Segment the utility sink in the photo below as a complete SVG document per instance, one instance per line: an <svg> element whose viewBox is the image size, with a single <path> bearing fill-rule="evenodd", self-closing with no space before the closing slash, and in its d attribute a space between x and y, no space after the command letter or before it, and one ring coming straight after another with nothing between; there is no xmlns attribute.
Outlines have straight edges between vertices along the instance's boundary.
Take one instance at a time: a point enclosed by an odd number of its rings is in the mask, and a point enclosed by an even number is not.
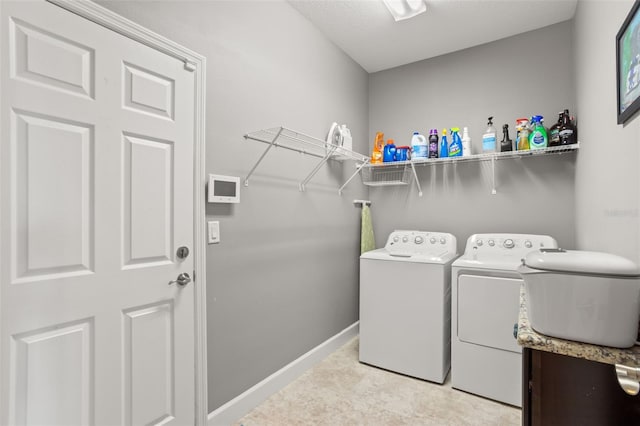
<svg viewBox="0 0 640 426"><path fill-rule="evenodd" d="M640 271L635 263L622 257L606 253L557 249L541 249L527 254L518 270L524 280L528 317L533 329L544 335L598 345L622 348L632 347L637 339L640 310Z"/></svg>

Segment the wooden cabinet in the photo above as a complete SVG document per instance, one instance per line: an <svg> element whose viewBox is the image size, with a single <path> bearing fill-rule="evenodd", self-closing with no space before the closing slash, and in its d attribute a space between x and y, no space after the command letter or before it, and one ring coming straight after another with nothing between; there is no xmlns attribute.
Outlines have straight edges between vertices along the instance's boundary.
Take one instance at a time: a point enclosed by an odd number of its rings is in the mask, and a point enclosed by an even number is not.
<svg viewBox="0 0 640 426"><path fill-rule="evenodd" d="M522 417L524 426L581 425L640 425L640 396L627 395L618 384L614 365L542 351L524 347L523 352L523 410Z"/></svg>

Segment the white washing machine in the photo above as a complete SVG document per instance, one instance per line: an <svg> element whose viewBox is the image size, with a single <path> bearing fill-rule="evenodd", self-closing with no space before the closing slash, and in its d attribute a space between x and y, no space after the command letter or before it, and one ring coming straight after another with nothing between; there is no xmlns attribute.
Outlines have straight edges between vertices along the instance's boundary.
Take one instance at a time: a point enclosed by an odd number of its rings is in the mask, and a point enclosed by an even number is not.
<svg viewBox="0 0 640 426"><path fill-rule="evenodd" d="M522 388L521 347L517 344L514 333L517 329L520 301L520 288L523 281L517 270L526 254L540 248L557 248L557 242L550 236L521 234L475 234L468 238L464 254L452 263L452 346L451 383L454 388L520 407L522 402Z"/></svg>
<svg viewBox="0 0 640 426"><path fill-rule="evenodd" d="M455 236L445 233L414 231L394 231L390 235L384 248L366 252L360 257L360 325L359 360L364 363L425 380L443 383L450 368L450 265L457 256Z"/></svg>

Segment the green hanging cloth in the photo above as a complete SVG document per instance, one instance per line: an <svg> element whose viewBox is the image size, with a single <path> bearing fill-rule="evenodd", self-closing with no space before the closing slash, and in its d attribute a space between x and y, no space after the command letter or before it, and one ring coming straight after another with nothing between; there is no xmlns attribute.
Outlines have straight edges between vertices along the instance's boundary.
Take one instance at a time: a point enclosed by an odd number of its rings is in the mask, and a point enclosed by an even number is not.
<svg viewBox="0 0 640 426"><path fill-rule="evenodd" d="M373 229L372 225L371 214L369 206L363 203L362 208L361 235L361 254L375 249L375 241Z"/></svg>

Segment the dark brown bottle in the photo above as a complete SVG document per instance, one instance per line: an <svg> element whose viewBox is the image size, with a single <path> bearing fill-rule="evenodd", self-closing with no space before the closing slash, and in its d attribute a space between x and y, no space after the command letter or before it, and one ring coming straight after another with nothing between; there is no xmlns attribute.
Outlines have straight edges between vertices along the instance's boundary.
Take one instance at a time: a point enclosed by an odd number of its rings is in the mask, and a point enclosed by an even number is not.
<svg viewBox="0 0 640 426"><path fill-rule="evenodd" d="M500 152L514 151L513 150L513 142L509 137L508 128L508 124L504 124L503 127L503 138L501 142L500 143Z"/></svg>
<svg viewBox="0 0 640 426"><path fill-rule="evenodd" d="M562 123L559 128L560 145L566 145L573 144L577 143L577 130L575 126L571 121L568 109L565 109L563 114Z"/></svg>
<svg viewBox="0 0 640 426"><path fill-rule="evenodd" d="M560 145L560 140L559 131L561 126L563 122L564 112L560 112L558 117L558 121L549 129L549 146L556 146Z"/></svg>

